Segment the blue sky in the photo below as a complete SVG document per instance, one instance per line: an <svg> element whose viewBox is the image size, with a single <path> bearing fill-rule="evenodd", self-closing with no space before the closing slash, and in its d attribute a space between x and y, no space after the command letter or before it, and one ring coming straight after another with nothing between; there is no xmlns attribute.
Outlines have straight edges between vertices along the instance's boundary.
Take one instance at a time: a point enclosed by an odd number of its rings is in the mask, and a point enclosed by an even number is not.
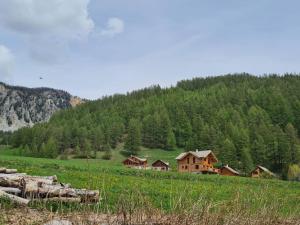
<svg viewBox="0 0 300 225"><path fill-rule="evenodd" d="M0 4L0 79L11 84L33 87L44 86L62 89L81 97L93 99L106 95L125 92L155 84L166 86L175 85L178 80L201 76L208 76L239 72L247 72L255 74L295 72L300 71L300 26L299 1L263 0L244 1L240 0L125 0L49 0L45 1L33 0L2 0Z"/></svg>

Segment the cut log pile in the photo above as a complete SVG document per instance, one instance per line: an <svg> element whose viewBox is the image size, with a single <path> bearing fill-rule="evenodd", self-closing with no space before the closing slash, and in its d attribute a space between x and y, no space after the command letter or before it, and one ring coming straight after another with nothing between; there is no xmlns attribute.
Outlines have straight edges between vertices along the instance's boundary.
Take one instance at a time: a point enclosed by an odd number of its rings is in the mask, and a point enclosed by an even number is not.
<svg viewBox="0 0 300 225"><path fill-rule="evenodd" d="M93 203L99 201L99 191L95 190L78 189L72 188L70 184L59 183L56 176L31 176L24 173L18 173L16 169L12 169L0 168L0 197L10 198L8 199L19 204L26 205L33 201L51 201L55 202L84 203Z"/></svg>

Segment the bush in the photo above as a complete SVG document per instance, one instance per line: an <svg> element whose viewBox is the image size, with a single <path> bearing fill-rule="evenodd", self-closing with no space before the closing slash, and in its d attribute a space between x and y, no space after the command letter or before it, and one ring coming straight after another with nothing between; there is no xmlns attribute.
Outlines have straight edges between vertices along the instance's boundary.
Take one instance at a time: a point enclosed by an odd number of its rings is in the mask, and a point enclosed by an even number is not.
<svg viewBox="0 0 300 225"><path fill-rule="evenodd" d="M112 155L111 150L107 150L106 152L105 150L104 156L103 154L102 159L106 160L110 160L112 157Z"/></svg>
<svg viewBox="0 0 300 225"><path fill-rule="evenodd" d="M289 167L288 174L288 180L295 181L300 181L300 169L299 165L295 164L294 165L290 165Z"/></svg>

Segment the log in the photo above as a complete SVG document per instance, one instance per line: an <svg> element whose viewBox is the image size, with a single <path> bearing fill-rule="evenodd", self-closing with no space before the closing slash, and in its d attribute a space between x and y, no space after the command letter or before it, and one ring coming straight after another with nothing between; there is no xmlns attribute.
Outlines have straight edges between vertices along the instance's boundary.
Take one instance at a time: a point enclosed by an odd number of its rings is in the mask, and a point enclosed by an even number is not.
<svg viewBox="0 0 300 225"><path fill-rule="evenodd" d="M2 197L7 198L13 202L14 202L21 205L28 205L30 201L27 199L22 198L14 195L12 195L0 190L0 197Z"/></svg>
<svg viewBox="0 0 300 225"><path fill-rule="evenodd" d="M74 189L76 194L81 198L82 202L98 202L100 199L99 195L99 191L98 190L94 190L78 189Z"/></svg>
<svg viewBox="0 0 300 225"><path fill-rule="evenodd" d="M0 186L22 188L22 182L27 184L30 183L42 183L49 184L51 185L56 183L57 179L57 177L55 176L43 177L33 176L29 176L25 174L16 173L14 174L6 174L0 173Z"/></svg>
<svg viewBox="0 0 300 225"><path fill-rule="evenodd" d="M21 190L17 188L5 187L0 187L0 191L5 191L3 192L10 193L16 195L17 195L21 194Z"/></svg>
<svg viewBox="0 0 300 225"><path fill-rule="evenodd" d="M7 168L1 168L0 166L0 173L5 173L6 169Z"/></svg>
<svg viewBox="0 0 300 225"><path fill-rule="evenodd" d="M53 185L43 184L42 186L38 188L38 192L37 192L39 196L48 197L77 197L77 195L74 189L70 188L67 188L60 185Z"/></svg>
<svg viewBox="0 0 300 225"><path fill-rule="evenodd" d="M78 198L82 202L98 202L100 199L98 190L94 190L78 189L71 188L70 184L59 183L56 176L30 176L26 174L22 173L13 173L17 170L9 169L11 170L5 169L5 172L8 171L9 173L0 173L0 183L1 191L7 193L11 193L30 199L36 199L34 198L43 199L63 199L70 202L72 200L67 200L72 198L74 202L78 202Z"/></svg>
<svg viewBox="0 0 300 225"><path fill-rule="evenodd" d="M14 187L18 188L20 187L20 183L21 177L17 175L13 174L0 174L0 186L7 187Z"/></svg>
<svg viewBox="0 0 300 225"><path fill-rule="evenodd" d="M7 174L13 174L17 173L17 169L6 169L5 172Z"/></svg>
<svg viewBox="0 0 300 225"><path fill-rule="evenodd" d="M67 203L81 203L81 198L77 197L78 198L68 197L54 197L52 198L36 199L31 200L31 201L36 202L40 202L40 201L44 202L48 203L46 202L50 202Z"/></svg>

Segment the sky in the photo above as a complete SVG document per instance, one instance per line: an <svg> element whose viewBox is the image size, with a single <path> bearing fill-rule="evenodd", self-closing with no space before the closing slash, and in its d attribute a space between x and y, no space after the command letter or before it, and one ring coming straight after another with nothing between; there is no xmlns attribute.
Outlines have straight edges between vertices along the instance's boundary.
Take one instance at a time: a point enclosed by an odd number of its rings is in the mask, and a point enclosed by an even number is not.
<svg viewBox="0 0 300 225"><path fill-rule="evenodd" d="M111 0L0 0L0 80L10 84L31 87L49 87L66 90L72 94L83 98L94 99L117 93L123 93L156 84L164 87L174 85L180 80L196 77L212 76L240 72L246 72L257 75L272 73L300 73L300 2L296 0L255 0L251 1L237 0Z"/></svg>

